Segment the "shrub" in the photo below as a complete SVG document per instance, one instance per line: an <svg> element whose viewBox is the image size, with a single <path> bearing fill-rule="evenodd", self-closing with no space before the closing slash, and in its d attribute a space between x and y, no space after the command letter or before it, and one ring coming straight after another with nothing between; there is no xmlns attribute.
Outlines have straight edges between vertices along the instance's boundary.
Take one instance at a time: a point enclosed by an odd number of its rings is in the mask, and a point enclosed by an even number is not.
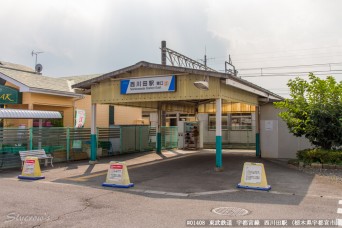
<svg viewBox="0 0 342 228"><path fill-rule="evenodd" d="M316 162L323 163L334 164L338 164L342 163L342 150L329 150L317 148L313 148L315 149L309 149L301 150L297 152L297 156L298 160L305 163L305 164L318 163Z"/></svg>

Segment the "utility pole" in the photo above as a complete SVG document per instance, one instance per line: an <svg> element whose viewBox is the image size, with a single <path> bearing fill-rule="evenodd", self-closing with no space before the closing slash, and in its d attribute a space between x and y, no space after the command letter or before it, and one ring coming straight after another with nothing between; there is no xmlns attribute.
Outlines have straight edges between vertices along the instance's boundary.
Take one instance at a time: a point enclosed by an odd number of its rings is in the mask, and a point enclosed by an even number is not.
<svg viewBox="0 0 342 228"><path fill-rule="evenodd" d="M201 58L200 60L204 62L205 71L206 70L210 69L209 68L207 65L207 61L209 60L216 59L214 58L209 58L208 60L206 53L206 45L205 48L205 53L203 61Z"/></svg>
<svg viewBox="0 0 342 228"><path fill-rule="evenodd" d="M205 69L207 69L207 57L205 53L204 57L204 61Z"/></svg>

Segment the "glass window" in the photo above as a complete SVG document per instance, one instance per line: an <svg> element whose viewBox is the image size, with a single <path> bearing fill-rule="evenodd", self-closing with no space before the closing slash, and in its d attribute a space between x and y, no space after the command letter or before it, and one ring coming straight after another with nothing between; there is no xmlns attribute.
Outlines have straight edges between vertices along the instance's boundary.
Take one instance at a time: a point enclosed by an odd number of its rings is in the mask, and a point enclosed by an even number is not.
<svg viewBox="0 0 342 228"><path fill-rule="evenodd" d="M252 128L252 117L251 113L235 113L231 114L231 129L234 130L251 130Z"/></svg>
<svg viewBox="0 0 342 228"><path fill-rule="evenodd" d="M63 127L64 112L60 112L62 116L62 118L60 119L43 119L42 122L42 127ZM39 127L39 119L33 119L33 127Z"/></svg>
<svg viewBox="0 0 342 228"><path fill-rule="evenodd" d="M212 114L209 115L209 119L208 123L209 123L208 129L211 130L215 130L216 128L216 115ZM222 125L222 130L227 130L228 128L228 116L226 115L222 115L222 123L221 127Z"/></svg>
<svg viewBox="0 0 342 228"><path fill-rule="evenodd" d="M209 123L208 129L211 130L215 130L216 128L216 117L213 115L209 115L209 119L208 123Z"/></svg>
<svg viewBox="0 0 342 228"><path fill-rule="evenodd" d="M230 114L222 115L222 130L252 130L252 114L250 113L234 113ZM216 128L216 115L212 114L209 114L208 129L211 130L215 130Z"/></svg>

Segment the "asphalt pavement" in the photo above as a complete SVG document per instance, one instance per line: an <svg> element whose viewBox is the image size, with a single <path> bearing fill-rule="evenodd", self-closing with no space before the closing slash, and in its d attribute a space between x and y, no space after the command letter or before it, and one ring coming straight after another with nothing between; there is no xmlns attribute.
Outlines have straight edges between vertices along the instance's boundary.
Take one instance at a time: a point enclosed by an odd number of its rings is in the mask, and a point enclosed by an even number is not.
<svg viewBox="0 0 342 228"><path fill-rule="evenodd" d="M100 159L98 164L92 165L85 161L66 163L56 163L54 168L41 168L46 179L37 181L19 181L16 177L21 171L11 170L0 173L0 197L2 204L0 208L0 227L102 227L106 226L133 227L186 227L187 223L195 222L200 223L204 221L209 227L209 220L234 220L235 224L241 220L281 219L288 220L300 219L311 220L331 220L342 219L341 215L337 213L342 195L342 184L334 183L325 178L301 172L288 166L283 160L256 158L253 152L227 150L223 151L223 172L215 172L215 150L190 151L168 150L159 155L153 152L125 155L109 158ZM244 162L255 162L264 164L268 182L273 187L269 192L253 190L236 189L236 185L240 182ZM100 185L105 181L109 160L124 161L128 164L129 176L135 187L128 189L105 188ZM218 214L216 209L221 207L218 211L234 210L233 214ZM242 213L245 209L246 214L236 214L238 210Z"/></svg>

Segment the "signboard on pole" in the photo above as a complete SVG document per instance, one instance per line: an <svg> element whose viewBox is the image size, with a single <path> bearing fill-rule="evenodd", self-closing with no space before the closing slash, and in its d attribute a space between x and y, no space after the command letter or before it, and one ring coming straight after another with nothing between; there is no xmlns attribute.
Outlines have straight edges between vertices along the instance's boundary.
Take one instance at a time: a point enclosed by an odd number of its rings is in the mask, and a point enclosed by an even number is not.
<svg viewBox="0 0 342 228"><path fill-rule="evenodd" d="M120 81L120 88L121 94L133 94L146 93L167 92L172 92L176 91L176 79L175 74L171 76L146 77L141 78L125 79Z"/></svg>

